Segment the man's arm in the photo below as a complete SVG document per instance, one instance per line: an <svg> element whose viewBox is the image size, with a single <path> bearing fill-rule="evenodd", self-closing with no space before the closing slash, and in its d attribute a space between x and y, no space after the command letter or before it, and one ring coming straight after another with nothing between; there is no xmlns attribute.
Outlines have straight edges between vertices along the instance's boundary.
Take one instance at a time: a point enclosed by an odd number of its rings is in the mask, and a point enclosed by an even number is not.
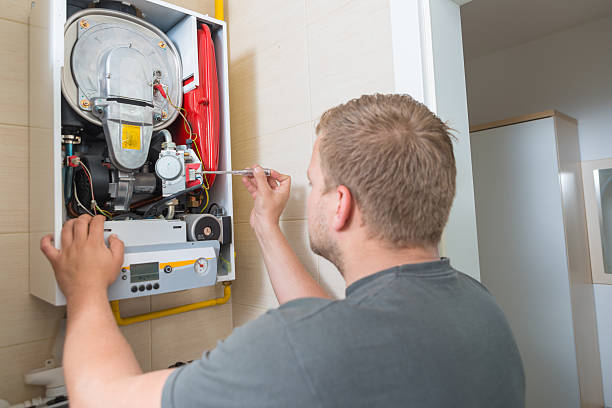
<svg viewBox="0 0 612 408"><path fill-rule="evenodd" d="M123 259L123 244L116 236L109 237L109 248L105 245L103 237L104 218L85 215L65 223L61 238L61 251L54 247L51 234L41 240L41 248L54 267L58 283L67 300L67 329L63 360L64 372L71 407L160 407L163 384L173 370L164 370L143 374L129 345L117 327L108 302L107 287L117 278Z"/></svg>
<svg viewBox="0 0 612 408"><path fill-rule="evenodd" d="M296 299L306 297L330 298L329 294L322 288L318 284L306 270L297 257L279 228L279 219L289 197L291 180L289 176L273 171L268 178L260 166L254 166L254 177L243 177L243 182L254 200L254 207L251 214L250 223L254 230L262 251L265 264L275 293L280 304Z"/></svg>

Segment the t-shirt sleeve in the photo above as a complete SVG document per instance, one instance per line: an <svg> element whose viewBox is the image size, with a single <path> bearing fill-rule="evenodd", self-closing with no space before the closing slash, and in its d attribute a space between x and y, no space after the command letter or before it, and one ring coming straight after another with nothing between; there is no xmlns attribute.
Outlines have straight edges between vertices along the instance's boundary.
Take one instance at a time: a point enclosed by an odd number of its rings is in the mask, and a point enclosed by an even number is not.
<svg viewBox="0 0 612 408"><path fill-rule="evenodd" d="M162 392L162 408L202 407L291 406L297 401L304 402L312 401L311 406L317 405L303 371L296 358L284 325L271 311L259 318L235 330L229 337L219 343L215 349L204 354L202 358L175 370L167 379Z"/></svg>

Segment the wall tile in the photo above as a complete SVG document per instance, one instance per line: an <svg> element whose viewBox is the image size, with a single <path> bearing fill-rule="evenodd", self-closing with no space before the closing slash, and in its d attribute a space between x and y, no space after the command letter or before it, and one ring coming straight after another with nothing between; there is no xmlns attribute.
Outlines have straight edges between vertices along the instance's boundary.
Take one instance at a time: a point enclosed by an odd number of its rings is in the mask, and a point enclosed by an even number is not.
<svg viewBox="0 0 612 408"><path fill-rule="evenodd" d="M301 30L293 34L283 35L280 43L255 54L251 54L232 61L229 68L230 104L232 139L237 141L260 136L293 126L310 120L310 109L308 81L308 66L306 49L306 30Z"/></svg>
<svg viewBox="0 0 612 408"><path fill-rule="evenodd" d="M214 348L219 340L223 339L231 333L232 327L232 302L226 304L184 313L152 321L152 369L163 369L179 361L187 361L199 358L203 352Z"/></svg>
<svg viewBox="0 0 612 408"><path fill-rule="evenodd" d="M0 348L0 362L2 362L2 368L0 371L0 399L4 399L12 403L18 403L31 398L44 395L44 387L36 386L26 386L22 377L27 373L35 369L44 367L44 361L52 357L51 351L53 343L53 339L46 339L7 347Z"/></svg>
<svg viewBox="0 0 612 408"><path fill-rule="evenodd" d="M339 9L347 7L349 3L350 3L356 0L307 0L306 3L306 12L307 24L310 24L323 18L333 13Z"/></svg>
<svg viewBox="0 0 612 408"><path fill-rule="evenodd" d="M234 302L232 305L232 309L234 318L233 325L234 328L244 325L250 321L255 319L264 314L267 310L263 308L248 305L244 305Z"/></svg>
<svg viewBox="0 0 612 408"><path fill-rule="evenodd" d="M179 306L223 296L223 289L221 285L214 285L195 289L157 295L151 297L151 303L152 311L156 311Z"/></svg>
<svg viewBox="0 0 612 408"><path fill-rule="evenodd" d="M394 83L390 20L388 0L354 0L343 4L326 14L310 8L308 13L318 17L308 26L309 60L312 120L316 120L324 111L338 104L361 95L377 92L387 93L394 91ZM317 1L319 7L329 7Z"/></svg>
<svg viewBox="0 0 612 408"><path fill-rule="evenodd" d="M304 219L306 215L306 200L309 189L306 173L309 165L312 148L312 136L314 132L311 122L306 122L296 126L258 138L253 138L234 142L232 146L233 164L235 168L241 168L258 163L265 167L271 167L282 173L291 175L292 185L290 198L280 220L289 220ZM234 217L237 222L248 222L253 202L252 198L240 180L236 180L234 184Z"/></svg>
<svg viewBox="0 0 612 408"><path fill-rule="evenodd" d="M142 370L147 371L151 371L151 325L150 321L123 326L119 326L121 331L131 347ZM128 299L119 301L119 305L122 317L126 317L146 313L150 311L150 301L149 297L139 297L141 298Z"/></svg>
<svg viewBox="0 0 612 408"><path fill-rule="evenodd" d="M1 8L0 9L0 19L4 19L11 20L27 24L32 2L31 0L4 0Z"/></svg>
<svg viewBox="0 0 612 408"><path fill-rule="evenodd" d="M310 244L308 234L308 226L306 220L301 220L297 221L281 221L280 224L281 229L289 241L292 248L307 271L316 279L318 279L317 270L316 257L310 248Z"/></svg>
<svg viewBox="0 0 612 408"><path fill-rule="evenodd" d="M3 306L0 312L0 347L50 338L54 336L59 326L59 322L65 313L65 308L53 306L29 294L28 273L28 234L23 233L19 234L0 234L0 257L6 266L0 270L0 296Z"/></svg>
<svg viewBox="0 0 612 408"><path fill-rule="evenodd" d="M233 286L233 297L235 302L244 305L255 306L263 309L267 309L277 307L278 303L266 271L257 240L249 224L247 223L239 223L234 226L235 236L236 264L236 280Z"/></svg>
<svg viewBox="0 0 612 408"><path fill-rule="evenodd" d="M279 306L264 264L257 241L249 224L245 223L240 223L235 225L236 237L237 266L236 281L234 285L235 302L244 305L254 306L263 309L273 308ZM317 269L315 255L310 251L307 233L307 221L280 221L281 228L296 254L307 270L317 279Z"/></svg>
<svg viewBox="0 0 612 408"><path fill-rule="evenodd" d="M263 2L249 0L227 1L228 16L227 14L229 39L230 63L279 44L288 35L305 28L305 2L300 0L267 0Z"/></svg>
<svg viewBox="0 0 612 408"><path fill-rule="evenodd" d="M2 89L2 98L0 98L0 123L7 124L28 125L28 25L6 20L0 20L0 62L0 82L3 84Z"/></svg>
<svg viewBox="0 0 612 408"><path fill-rule="evenodd" d="M138 362L141 368L145 372L150 371L152 358L151 351L151 322L142 322L126 326L120 327L122 333L131 347Z"/></svg>
<svg viewBox="0 0 612 408"><path fill-rule="evenodd" d="M329 261L317 255L317 258L319 281L320 285L332 296L337 299L343 299L345 296L346 282L336 267Z"/></svg>
<svg viewBox="0 0 612 408"><path fill-rule="evenodd" d="M154 320L150 322L151 328L152 369L166 368L177 361L185 361L199 358L203 351L214 348L217 341L226 337L231 332L232 324L231 299L227 305L221 305ZM150 297L151 310L156 311L219 297L223 296L223 285L213 286L158 295Z"/></svg>
<svg viewBox="0 0 612 408"><path fill-rule="evenodd" d="M3 158L0 164L0 182L4 192L10 192L10 194L0 194L0 233L19 232L27 232L28 228L28 139L28 128L19 126L0 125L0 143L3 147Z"/></svg>

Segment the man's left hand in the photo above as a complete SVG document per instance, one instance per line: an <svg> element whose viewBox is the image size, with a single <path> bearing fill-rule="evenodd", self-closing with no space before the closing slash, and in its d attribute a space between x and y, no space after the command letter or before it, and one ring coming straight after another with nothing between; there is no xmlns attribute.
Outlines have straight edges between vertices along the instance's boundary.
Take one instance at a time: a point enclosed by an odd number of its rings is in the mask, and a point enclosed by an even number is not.
<svg viewBox="0 0 612 408"><path fill-rule="evenodd" d="M103 238L105 217L99 215L94 217L87 215L82 215L76 219L71 219L64 224L61 235L61 249L56 249L53 242L53 235L47 235L41 239L41 249L52 265L60 288L67 299L73 298L77 294L85 295L94 291L101 290L105 292L117 277L123 262L124 246L123 242L113 234L109 237L107 246Z"/></svg>

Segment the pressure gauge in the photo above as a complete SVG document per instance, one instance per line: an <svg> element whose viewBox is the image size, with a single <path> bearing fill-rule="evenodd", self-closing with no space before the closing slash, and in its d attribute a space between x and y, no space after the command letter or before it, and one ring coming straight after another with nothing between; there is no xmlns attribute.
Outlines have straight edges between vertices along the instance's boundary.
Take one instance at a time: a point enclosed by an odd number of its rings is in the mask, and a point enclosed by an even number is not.
<svg viewBox="0 0 612 408"><path fill-rule="evenodd" d="M173 180L177 178L181 175L182 171L182 165L180 159L173 155L166 155L159 157L155 165L155 170L157 175L161 178L165 180Z"/></svg>
<svg viewBox="0 0 612 408"><path fill-rule="evenodd" d="M207 274L208 268L208 261L204 258L198 258L194 264L194 269L197 274L201 276L203 276Z"/></svg>

